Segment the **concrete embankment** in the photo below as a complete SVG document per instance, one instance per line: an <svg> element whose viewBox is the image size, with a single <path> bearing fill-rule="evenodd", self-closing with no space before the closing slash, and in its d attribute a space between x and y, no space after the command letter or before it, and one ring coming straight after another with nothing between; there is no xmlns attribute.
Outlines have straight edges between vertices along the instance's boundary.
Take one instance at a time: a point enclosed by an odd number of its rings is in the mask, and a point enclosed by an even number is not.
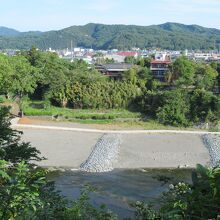
<svg viewBox="0 0 220 220"><path fill-rule="evenodd" d="M42 125L38 124L18 124L15 119L12 124L13 128L24 131L23 140L31 142L33 146L40 150L42 154L48 159L39 163L40 165L50 167L62 167L79 169L80 167L85 170L89 171L106 171L115 168L166 168L189 167L194 167L199 163L205 165L210 165L215 166L220 157L220 132L195 131L181 130L101 130L83 126L83 127L68 123L67 125L60 123L47 123ZM90 165L85 168L85 164ZM92 168L91 164L96 165ZM117 138L120 133L120 139Z"/></svg>
<svg viewBox="0 0 220 220"><path fill-rule="evenodd" d="M114 168L165 168L188 167L195 167L197 163L208 164L209 160L209 153L203 142L201 134L152 133L121 133L122 143L118 155L118 159L114 164ZM48 160L40 162L41 166L58 167L79 168L81 164L87 160L97 142L106 131L102 133L98 132L72 131L35 128L20 128L18 129L24 131L23 140L31 142L33 146L37 147Z"/></svg>
<svg viewBox="0 0 220 220"><path fill-rule="evenodd" d="M210 165L213 167L219 166L220 164L220 135L212 134L207 134L203 136L203 140L209 152L210 158Z"/></svg>
<svg viewBox="0 0 220 220"><path fill-rule="evenodd" d="M88 158L85 162L81 164L80 168L82 171L91 172L103 172L112 171L114 168L117 161L121 143L121 136L116 134L104 134L98 141L92 150L92 151Z"/></svg>

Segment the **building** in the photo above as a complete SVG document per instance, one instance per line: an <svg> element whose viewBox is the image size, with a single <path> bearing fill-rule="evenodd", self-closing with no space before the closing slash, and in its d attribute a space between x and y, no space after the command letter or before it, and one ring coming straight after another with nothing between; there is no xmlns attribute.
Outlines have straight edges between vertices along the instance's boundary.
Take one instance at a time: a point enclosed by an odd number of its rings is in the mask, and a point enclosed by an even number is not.
<svg viewBox="0 0 220 220"><path fill-rule="evenodd" d="M127 57L132 56L136 58L140 55L139 54L138 52L128 51L123 51L115 53L120 56Z"/></svg>
<svg viewBox="0 0 220 220"><path fill-rule="evenodd" d="M150 68L152 72L154 78L158 79L162 81L164 80L165 75L168 70L169 66L171 63L171 61L170 56L169 56L166 54L156 54L154 59L151 61L151 66Z"/></svg>
<svg viewBox="0 0 220 220"><path fill-rule="evenodd" d="M125 59L125 57L115 54L108 54L106 55L102 58L107 59L113 59L115 63L116 62L119 63L123 63Z"/></svg>
<svg viewBox="0 0 220 220"><path fill-rule="evenodd" d="M132 68L133 66L132 64L124 63L114 63L110 64L106 64L100 65L96 65L96 69L100 71L102 74L110 77L116 79L120 79L122 75L122 73Z"/></svg>

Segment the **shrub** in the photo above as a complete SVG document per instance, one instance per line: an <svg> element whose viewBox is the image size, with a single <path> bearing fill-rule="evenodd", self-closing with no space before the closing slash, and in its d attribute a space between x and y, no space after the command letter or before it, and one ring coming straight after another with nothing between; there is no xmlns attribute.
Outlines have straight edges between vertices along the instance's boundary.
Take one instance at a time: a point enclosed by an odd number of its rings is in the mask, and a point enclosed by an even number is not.
<svg viewBox="0 0 220 220"><path fill-rule="evenodd" d="M199 219L218 219L220 212L220 167L210 168L206 168L201 165L197 165L196 170L192 172L192 184L182 182L175 184L171 184L168 191L164 193L159 203L160 207L159 209L144 203L139 202L134 205L136 208L136 213L137 219L146 219L155 220L159 219L168 220L172 219L181 220L190 219L194 220Z"/></svg>
<svg viewBox="0 0 220 220"><path fill-rule="evenodd" d="M191 95L190 103L191 105L190 110L191 114L191 119L195 122L202 122L209 121L213 122L214 121L219 120L220 116L220 100L219 96L214 95L213 92L207 91L203 89L198 89L194 91L193 91Z"/></svg>
<svg viewBox="0 0 220 220"><path fill-rule="evenodd" d="M176 91L165 92L166 101L165 102L162 106L158 108L157 113L157 118L159 121L160 122L167 125L182 126L187 126L189 122L188 123L187 115L189 111L189 107L187 102L186 101L186 96L184 92L178 91L174 90Z"/></svg>

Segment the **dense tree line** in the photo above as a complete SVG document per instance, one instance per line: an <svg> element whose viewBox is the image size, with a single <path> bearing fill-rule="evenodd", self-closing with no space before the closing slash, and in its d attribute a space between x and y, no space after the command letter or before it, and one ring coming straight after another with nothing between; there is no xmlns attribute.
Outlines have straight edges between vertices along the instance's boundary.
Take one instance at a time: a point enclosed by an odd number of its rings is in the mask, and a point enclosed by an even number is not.
<svg viewBox="0 0 220 220"><path fill-rule="evenodd" d="M54 105L63 107L78 108L109 109L118 108L130 108L143 113L144 118L154 118L165 124L187 126L194 123L209 122L217 123L220 117L220 98L216 93L219 89L219 84L220 64L216 63L207 64L205 63L196 63L184 57L177 58L170 67L165 77L165 82L160 82L154 79L149 67L149 59L143 58L136 59L132 58L127 59L136 64L133 68L123 73L119 80L113 80L99 73L93 66L89 66L82 61L77 61L72 63L59 58L56 54L43 52L32 48L31 50L21 52L15 56L11 57L0 55L0 93L8 97L17 97L20 101L20 106L22 109L22 97L28 96L33 99L41 99L46 100Z"/></svg>
<svg viewBox="0 0 220 220"><path fill-rule="evenodd" d="M66 48L70 48L70 42L72 41L74 46L81 47L99 49L112 49L116 48L120 50L131 49L132 47L147 48L159 48L175 50L193 49L194 50L198 49L205 50L216 49L216 44L220 39L220 31L216 29L205 28L195 25L185 25L174 23L167 23L160 25L154 25L143 27L144 26L126 25L115 25L93 24L88 24L84 26L74 26L57 31L17 33L9 32L7 37L4 30L2 36L0 30L0 40L1 42L0 49L30 49L32 45L36 45L39 49L45 49L52 48L57 49Z"/></svg>

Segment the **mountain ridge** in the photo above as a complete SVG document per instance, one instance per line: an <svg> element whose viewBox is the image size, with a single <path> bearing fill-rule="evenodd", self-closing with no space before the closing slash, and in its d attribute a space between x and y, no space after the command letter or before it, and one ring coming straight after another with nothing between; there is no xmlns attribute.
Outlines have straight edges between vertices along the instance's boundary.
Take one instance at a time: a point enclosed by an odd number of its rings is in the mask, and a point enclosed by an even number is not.
<svg viewBox="0 0 220 220"><path fill-rule="evenodd" d="M6 27L4 26L0 26L0 36L12 36L19 35L21 32L15 29Z"/></svg>
<svg viewBox="0 0 220 220"><path fill-rule="evenodd" d="M73 41L73 46L80 47L84 47L98 49L111 49L115 48L120 49L130 49L131 47L148 48L156 47L164 49L182 50L185 49L202 49L206 50L211 49L215 49L218 42L220 42L220 30L213 28L207 28L197 25L188 25L171 22L167 22L163 24L146 26L115 24L110 25L95 23L89 23L85 25L76 25L61 29L62 30L55 30L43 32L38 31L20 32L14 29L7 28L2 31L0 26L0 49L28 49L34 45L41 49L46 49L50 47L54 49L61 49L70 47L70 42Z"/></svg>

